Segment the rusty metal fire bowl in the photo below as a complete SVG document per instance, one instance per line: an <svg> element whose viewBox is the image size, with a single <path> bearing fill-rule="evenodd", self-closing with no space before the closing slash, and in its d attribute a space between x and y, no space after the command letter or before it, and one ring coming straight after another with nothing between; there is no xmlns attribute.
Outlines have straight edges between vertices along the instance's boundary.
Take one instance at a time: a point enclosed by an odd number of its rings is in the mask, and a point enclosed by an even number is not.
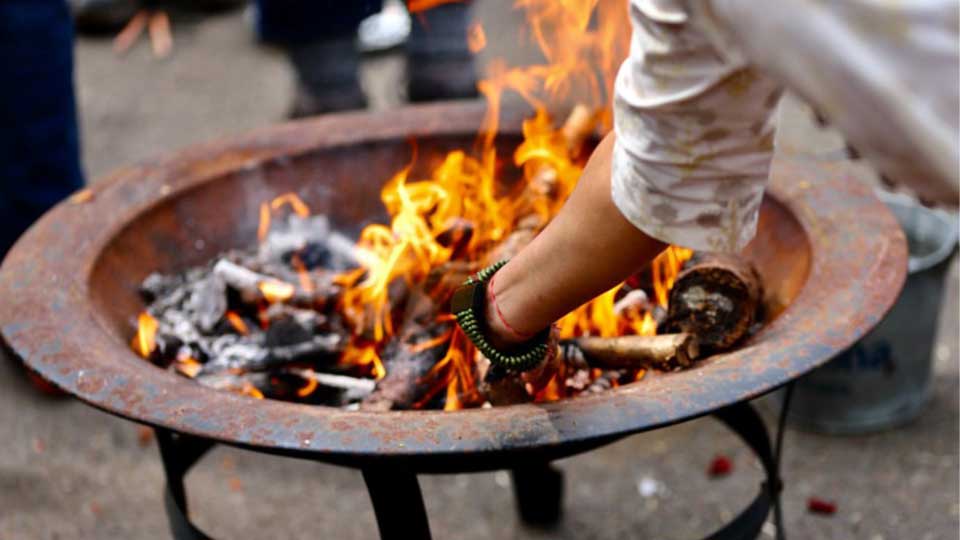
<svg viewBox="0 0 960 540"><path fill-rule="evenodd" d="M150 271L170 271L201 263L227 248L248 246L255 241L257 204L291 190L345 231L356 233L363 224L386 217L377 196L382 182L410 160L410 137L418 140L421 166L450 149L470 147L484 111L479 106L442 104L378 113L345 114L272 127L122 169L92 186L92 199L61 203L28 231L4 261L0 278L0 327L5 344L32 369L62 389L95 407L142 423L242 447L350 465L395 463L417 471L441 470L449 460L469 456L472 469L500 468L532 454L550 460L607 443L626 435L682 421L769 392L821 364L865 334L891 306L905 278L906 242L894 218L864 185L845 177L839 165L800 156L778 155L756 237L746 252L763 274L771 317L763 329L735 351L707 359L691 370L653 376L600 394L552 403L457 411L355 412L269 400L260 401L206 388L141 360L129 347L131 319L142 307L136 287ZM503 121L508 128L500 140L505 156L520 141L518 116Z"/></svg>

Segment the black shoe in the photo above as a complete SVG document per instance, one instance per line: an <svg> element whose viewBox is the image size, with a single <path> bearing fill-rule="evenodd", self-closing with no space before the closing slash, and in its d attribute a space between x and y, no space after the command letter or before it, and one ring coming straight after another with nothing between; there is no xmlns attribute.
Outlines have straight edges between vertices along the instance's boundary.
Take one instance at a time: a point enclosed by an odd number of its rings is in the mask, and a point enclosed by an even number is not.
<svg viewBox="0 0 960 540"><path fill-rule="evenodd" d="M114 32L121 29L130 21L140 8L140 2L136 0L68 0L73 14L76 29L80 32L87 33L101 33Z"/></svg>
<svg viewBox="0 0 960 540"><path fill-rule="evenodd" d="M298 84L292 107L288 114L288 118L295 119L330 113L365 109L367 105L367 100L359 85L350 87L336 88L331 87L320 93L313 93L302 84Z"/></svg>

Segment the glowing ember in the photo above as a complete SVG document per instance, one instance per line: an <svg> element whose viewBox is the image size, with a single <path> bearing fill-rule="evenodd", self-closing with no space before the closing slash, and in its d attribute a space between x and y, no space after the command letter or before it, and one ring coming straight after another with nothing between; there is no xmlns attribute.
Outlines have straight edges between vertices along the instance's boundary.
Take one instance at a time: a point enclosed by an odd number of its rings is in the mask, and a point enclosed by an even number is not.
<svg viewBox="0 0 960 540"><path fill-rule="evenodd" d="M228 311L225 316L227 320L237 333L241 335L249 335L249 329L246 323L241 316L236 313L232 311Z"/></svg>
<svg viewBox="0 0 960 540"><path fill-rule="evenodd" d="M147 312L141 312L138 317L138 325L137 332L132 344L135 351L143 358L148 358L157 347L156 338L158 323L156 319Z"/></svg>
<svg viewBox="0 0 960 540"><path fill-rule="evenodd" d="M258 399L264 399L264 394L258 389L249 382L245 382L242 387L238 391L238 393L252 397Z"/></svg>
<svg viewBox="0 0 960 540"><path fill-rule="evenodd" d="M190 378L194 378L198 375L202 368L202 363L191 357L185 357L176 361L175 366L176 371L181 374Z"/></svg>
<svg viewBox="0 0 960 540"><path fill-rule="evenodd" d="M306 380L306 385L298 389L296 392L299 397L306 397L313 393L319 385L316 379L307 377Z"/></svg>
<svg viewBox="0 0 960 540"><path fill-rule="evenodd" d="M271 280L262 282L258 284L258 289L269 303L276 303L286 301L293 297L296 290L295 286L291 284L277 280Z"/></svg>

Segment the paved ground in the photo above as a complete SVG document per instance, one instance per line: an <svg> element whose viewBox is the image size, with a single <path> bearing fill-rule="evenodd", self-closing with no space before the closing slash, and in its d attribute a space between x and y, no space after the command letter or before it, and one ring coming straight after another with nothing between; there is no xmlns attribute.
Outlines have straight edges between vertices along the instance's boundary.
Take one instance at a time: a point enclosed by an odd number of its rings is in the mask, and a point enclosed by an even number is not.
<svg viewBox="0 0 960 540"><path fill-rule="evenodd" d="M632 438L560 464L567 474L567 515L558 529L547 531L526 528L515 519L507 479L502 473L423 478L422 484L436 538L687 539L702 536L743 507L761 481L758 467L735 439L709 418ZM211 19L176 23L176 53L170 61L152 61L143 45L123 59L113 56L108 42L83 39L78 46L78 83L83 120L86 166L94 178L113 167L191 143L277 121L284 115L291 89L291 75L281 56L254 46L240 13ZM136 426L69 400L44 398L29 388L12 362L0 361L0 532L0 539L155 539L168 537L161 499L162 473L154 442ZM936 350L934 398L919 421L896 431L871 436L834 438L789 430L785 458L786 516L792 539L956 539L958 527L958 414L957 281L954 267L945 300L939 344ZM376 537L372 512L358 472L223 448L215 450L191 474L189 482L196 519L219 538L301 538L364 539ZM829 154L837 150L837 137L812 130L801 107L791 107L785 114L781 142ZM367 66L365 77L376 93L376 107L397 103L395 78L403 64L398 58L382 58ZM735 468L731 476L711 481L703 472L716 452L732 456ZM493 21L501 35L509 36L515 22L497 12L503 2L481 4L481 16ZM824 518L806 513L805 501L810 495L833 500L840 506L836 515Z"/></svg>

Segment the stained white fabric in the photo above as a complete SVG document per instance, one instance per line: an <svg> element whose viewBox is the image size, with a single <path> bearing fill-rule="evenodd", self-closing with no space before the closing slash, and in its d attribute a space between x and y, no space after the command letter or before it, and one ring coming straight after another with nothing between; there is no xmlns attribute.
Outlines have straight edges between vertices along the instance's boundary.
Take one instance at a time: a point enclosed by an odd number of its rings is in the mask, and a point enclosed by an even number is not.
<svg viewBox="0 0 960 540"><path fill-rule="evenodd" d="M773 119L776 104L784 86L804 96L836 125L853 145L883 173L916 189L922 196L957 203L958 181L958 79L958 3L942 0L889 1L879 0L777 0L774 4L752 0L630 0L633 34L630 55L621 68L615 86L615 126L617 137L613 162L613 200L627 219L654 238L699 250L737 251L754 236L759 205L767 179L773 151Z"/></svg>

